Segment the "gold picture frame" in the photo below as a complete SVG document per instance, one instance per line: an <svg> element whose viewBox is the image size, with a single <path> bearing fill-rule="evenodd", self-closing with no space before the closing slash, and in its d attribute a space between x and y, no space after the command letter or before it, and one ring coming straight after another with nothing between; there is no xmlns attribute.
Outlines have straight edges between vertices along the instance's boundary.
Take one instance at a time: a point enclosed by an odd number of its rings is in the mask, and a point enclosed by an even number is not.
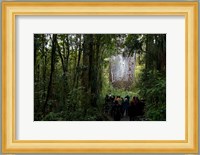
<svg viewBox="0 0 200 155"><path fill-rule="evenodd" d="M2 40L3 38L2 47L2 152L5 153L197 153L198 151L198 2L2 2ZM24 15L28 16L39 15L57 15L90 15L94 16L103 15L128 15L130 16L135 15L148 16L153 15L157 16L161 15L172 16L185 16L185 98L185 140L16 140L15 136L16 128L15 111L16 87L15 76L16 72L15 65L16 62L15 57L15 18L19 15Z"/></svg>

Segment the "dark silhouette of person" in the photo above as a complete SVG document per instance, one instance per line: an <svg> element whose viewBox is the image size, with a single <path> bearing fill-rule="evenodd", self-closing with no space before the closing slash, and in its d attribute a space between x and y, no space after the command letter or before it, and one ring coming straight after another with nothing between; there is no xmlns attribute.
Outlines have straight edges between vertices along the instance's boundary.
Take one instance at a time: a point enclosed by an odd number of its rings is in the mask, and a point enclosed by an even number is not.
<svg viewBox="0 0 200 155"><path fill-rule="evenodd" d="M109 108L111 99L110 98L108 95L106 95L104 105L104 112L105 114L109 114Z"/></svg>
<svg viewBox="0 0 200 155"><path fill-rule="evenodd" d="M134 121L136 114L136 98L135 95L130 103L130 105L128 109L129 120L132 121Z"/></svg>
<svg viewBox="0 0 200 155"><path fill-rule="evenodd" d="M121 106L117 100L116 100L114 105L113 108L113 115L114 121L120 121L121 119Z"/></svg>
<svg viewBox="0 0 200 155"><path fill-rule="evenodd" d="M125 96L124 101L122 105L123 109L123 116L128 116L128 111L129 105L129 101Z"/></svg>

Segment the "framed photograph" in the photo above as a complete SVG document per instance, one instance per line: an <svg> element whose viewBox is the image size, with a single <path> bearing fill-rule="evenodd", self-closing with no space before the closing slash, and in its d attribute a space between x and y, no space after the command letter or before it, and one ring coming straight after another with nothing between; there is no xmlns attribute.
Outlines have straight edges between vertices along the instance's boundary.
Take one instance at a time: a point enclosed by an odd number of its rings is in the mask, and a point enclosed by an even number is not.
<svg viewBox="0 0 200 155"><path fill-rule="evenodd" d="M2 117L2 153L8 153L198 153L198 2L2 2Z"/></svg>

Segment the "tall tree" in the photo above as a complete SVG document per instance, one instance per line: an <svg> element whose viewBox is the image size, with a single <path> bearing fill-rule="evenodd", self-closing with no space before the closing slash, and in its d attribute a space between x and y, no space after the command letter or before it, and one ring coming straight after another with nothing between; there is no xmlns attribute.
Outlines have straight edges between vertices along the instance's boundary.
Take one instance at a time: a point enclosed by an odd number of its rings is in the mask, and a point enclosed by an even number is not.
<svg viewBox="0 0 200 155"><path fill-rule="evenodd" d="M45 102L43 108L43 113L45 114L46 112L47 104L51 95L52 95L52 85L53 75L55 68L55 60L56 46L57 38L57 34L53 34L52 44L51 57L51 65L50 76L48 86L47 94Z"/></svg>

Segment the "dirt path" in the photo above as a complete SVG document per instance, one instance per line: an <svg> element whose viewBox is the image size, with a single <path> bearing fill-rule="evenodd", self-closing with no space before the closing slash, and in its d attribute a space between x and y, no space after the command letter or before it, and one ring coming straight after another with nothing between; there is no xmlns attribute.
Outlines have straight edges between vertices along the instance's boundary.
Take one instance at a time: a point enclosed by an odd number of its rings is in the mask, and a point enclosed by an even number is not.
<svg viewBox="0 0 200 155"><path fill-rule="evenodd" d="M129 121L129 117L128 116L124 116L120 121Z"/></svg>
<svg viewBox="0 0 200 155"><path fill-rule="evenodd" d="M128 116L124 116L123 119L122 117L120 121L129 121L129 117ZM110 121L114 121L114 120L110 115L106 115L107 119Z"/></svg>

